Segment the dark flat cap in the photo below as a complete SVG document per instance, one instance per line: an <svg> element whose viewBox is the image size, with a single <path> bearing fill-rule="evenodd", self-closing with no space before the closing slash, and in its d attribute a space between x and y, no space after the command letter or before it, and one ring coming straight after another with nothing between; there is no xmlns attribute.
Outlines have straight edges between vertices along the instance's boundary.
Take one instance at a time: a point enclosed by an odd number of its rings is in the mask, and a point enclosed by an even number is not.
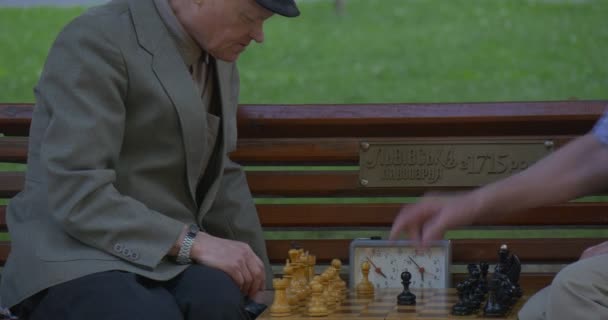
<svg viewBox="0 0 608 320"><path fill-rule="evenodd" d="M296 5L295 0L255 0L258 4L267 9L273 12L286 17L294 17L299 16L300 12Z"/></svg>

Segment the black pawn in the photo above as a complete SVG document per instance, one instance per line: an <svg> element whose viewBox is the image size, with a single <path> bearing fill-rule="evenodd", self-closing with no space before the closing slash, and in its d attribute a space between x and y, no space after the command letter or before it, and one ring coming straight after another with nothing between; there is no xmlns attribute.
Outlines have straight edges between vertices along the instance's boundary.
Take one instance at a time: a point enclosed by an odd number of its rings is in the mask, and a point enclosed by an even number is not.
<svg viewBox="0 0 608 320"><path fill-rule="evenodd" d="M409 288L411 276L411 274L407 271L401 273L401 277L403 286L404 287L403 292L398 295L397 300L398 305L415 305L416 303L416 297L414 294L410 292Z"/></svg>
<svg viewBox="0 0 608 320"><path fill-rule="evenodd" d="M488 299L484 308L484 316L491 317L503 317L506 313L506 307L501 304L499 296L500 296L500 281L497 277L490 280L489 289L489 295Z"/></svg>
<svg viewBox="0 0 608 320"><path fill-rule="evenodd" d="M458 294L459 300L452 308L452 314L455 315L460 316L469 315L473 312L472 311L468 306L465 300L465 285L463 282L459 282L456 287Z"/></svg>

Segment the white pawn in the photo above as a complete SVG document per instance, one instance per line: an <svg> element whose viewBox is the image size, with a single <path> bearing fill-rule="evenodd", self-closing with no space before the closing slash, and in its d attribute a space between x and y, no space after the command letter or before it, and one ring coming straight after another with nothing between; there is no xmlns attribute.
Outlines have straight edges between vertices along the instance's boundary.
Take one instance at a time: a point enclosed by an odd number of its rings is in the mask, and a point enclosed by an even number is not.
<svg viewBox="0 0 608 320"><path fill-rule="evenodd" d="M311 284L312 295L311 300L307 312L308 315L312 317L321 317L328 316L329 312L323 301L322 297L323 289L322 285L317 282L313 281Z"/></svg>
<svg viewBox="0 0 608 320"><path fill-rule="evenodd" d="M370 268L370 264L367 262L363 262L362 266L361 267L361 271L363 275L361 282L357 285L356 290L357 296L364 297L373 297L374 295L374 288L373 284L369 281L368 277Z"/></svg>

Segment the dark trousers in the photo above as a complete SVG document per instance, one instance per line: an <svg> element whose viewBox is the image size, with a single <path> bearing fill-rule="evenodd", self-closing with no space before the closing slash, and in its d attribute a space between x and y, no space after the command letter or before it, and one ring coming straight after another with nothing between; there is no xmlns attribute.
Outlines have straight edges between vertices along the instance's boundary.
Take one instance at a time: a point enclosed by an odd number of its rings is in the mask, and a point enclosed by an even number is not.
<svg viewBox="0 0 608 320"><path fill-rule="evenodd" d="M124 320L167 320L236 319L250 319L244 308L244 298L239 289L231 278L220 270L200 265L192 265L181 274L173 279L164 282L151 280L134 274L120 271L112 271L93 274L54 286L20 304L16 311L21 320Z"/></svg>

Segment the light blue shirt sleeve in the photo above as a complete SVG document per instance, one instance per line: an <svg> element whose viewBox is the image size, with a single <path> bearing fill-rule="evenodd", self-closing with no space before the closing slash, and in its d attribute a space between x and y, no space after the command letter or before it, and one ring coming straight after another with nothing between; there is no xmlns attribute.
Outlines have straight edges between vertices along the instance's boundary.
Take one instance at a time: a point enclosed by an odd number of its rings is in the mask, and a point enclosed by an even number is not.
<svg viewBox="0 0 608 320"><path fill-rule="evenodd" d="M608 146L608 111L602 115L602 116L596 123L593 128L592 131L596 138L605 145Z"/></svg>

